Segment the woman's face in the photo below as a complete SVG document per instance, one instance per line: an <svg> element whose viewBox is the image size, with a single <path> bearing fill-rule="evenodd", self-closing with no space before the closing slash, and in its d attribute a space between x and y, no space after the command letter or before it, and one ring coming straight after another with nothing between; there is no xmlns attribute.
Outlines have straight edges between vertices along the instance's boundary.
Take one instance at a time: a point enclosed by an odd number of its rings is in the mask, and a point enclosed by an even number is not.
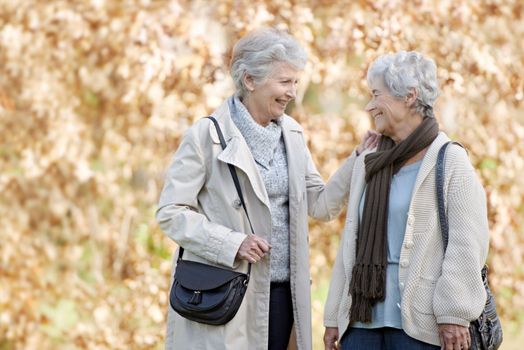
<svg viewBox="0 0 524 350"><path fill-rule="evenodd" d="M376 131L382 134L390 137L395 140L405 125L410 115L410 110L408 107L404 98L392 96L384 83L382 78L374 78L370 86L372 97L364 109L370 114L374 121Z"/></svg>
<svg viewBox="0 0 524 350"><path fill-rule="evenodd" d="M288 103L296 97L296 90L298 79L299 71L289 64L280 62L275 64L272 71L266 80L259 84L255 84L251 81L248 81L247 87L252 90L249 95L249 101L247 106L249 111L256 121L263 125L283 115Z"/></svg>

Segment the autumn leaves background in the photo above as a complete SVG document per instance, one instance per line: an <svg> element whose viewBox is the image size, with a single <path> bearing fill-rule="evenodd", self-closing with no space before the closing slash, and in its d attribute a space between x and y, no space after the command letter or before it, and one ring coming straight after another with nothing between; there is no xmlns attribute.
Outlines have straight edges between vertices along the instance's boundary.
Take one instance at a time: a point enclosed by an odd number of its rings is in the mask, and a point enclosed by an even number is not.
<svg viewBox="0 0 524 350"><path fill-rule="evenodd" d="M379 54L402 49L420 51L435 59L442 88L436 113L442 129L465 145L487 191L491 233L490 276L509 341L505 348L512 349L511 340L524 325L524 67L524 4L519 0L454 1L450 0L300 1L221 0L213 1L96 0L74 1L0 0L0 349L162 349L172 255L176 245L162 235L153 217L165 169L188 125L212 111L233 89L227 66L232 43L249 30L266 24L287 28L307 47L310 62L299 83L299 97L289 111L304 126L315 161L326 180L372 124L362 109L368 98L364 80L367 65ZM321 312L343 221L343 216L329 224L311 221L310 245L313 281L315 343L320 349L322 327Z"/></svg>

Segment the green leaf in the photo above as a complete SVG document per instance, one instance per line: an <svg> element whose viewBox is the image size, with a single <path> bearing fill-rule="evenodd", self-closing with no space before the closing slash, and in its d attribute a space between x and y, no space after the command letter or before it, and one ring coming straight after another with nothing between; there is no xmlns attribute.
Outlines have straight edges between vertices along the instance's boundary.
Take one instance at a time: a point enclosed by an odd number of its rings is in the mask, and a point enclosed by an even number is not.
<svg viewBox="0 0 524 350"><path fill-rule="evenodd" d="M483 169L492 170L497 168L498 164L496 160L490 158L486 158L482 160L480 164L480 168Z"/></svg>
<svg viewBox="0 0 524 350"><path fill-rule="evenodd" d="M49 321L49 323L42 326L42 330L53 338L59 338L67 331L78 322L78 314L76 310L76 306L74 302L66 299L62 299L55 305L51 305L47 303L43 304L40 308L40 310L46 317Z"/></svg>

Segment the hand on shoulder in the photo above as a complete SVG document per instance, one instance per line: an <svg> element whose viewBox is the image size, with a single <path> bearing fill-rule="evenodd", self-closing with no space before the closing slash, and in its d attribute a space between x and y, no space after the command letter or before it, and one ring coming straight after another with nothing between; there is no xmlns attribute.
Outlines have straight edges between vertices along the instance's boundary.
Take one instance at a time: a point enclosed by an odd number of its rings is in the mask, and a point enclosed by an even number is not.
<svg viewBox="0 0 524 350"><path fill-rule="evenodd" d="M373 130L368 130L363 137L361 142L358 146L356 150L357 156L361 154L362 152L366 150L375 148L377 146L381 136L382 135Z"/></svg>

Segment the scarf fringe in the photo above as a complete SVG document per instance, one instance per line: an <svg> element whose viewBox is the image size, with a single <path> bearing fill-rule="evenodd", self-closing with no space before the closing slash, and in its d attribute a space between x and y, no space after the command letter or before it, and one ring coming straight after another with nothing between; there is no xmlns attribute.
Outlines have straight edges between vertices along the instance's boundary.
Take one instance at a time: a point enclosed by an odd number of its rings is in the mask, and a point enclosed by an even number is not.
<svg viewBox="0 0 524 350"><path fill-rule="evenodd" d="M370 301L359 294L352 296L352 303L350 311L350 323L357 322L368 323L372 321L372 305Z"/></svg>
<svg viewBox="0 0 524 350"><path fill-rule="evenodd" d="M386 272L386 266L379 264L356 264L353 269L352 274L352 278L350 288L353 291L364 298L376 301L383 301L385 296Z"/></svg>
<svg viewBox="0 0 524 350"><path fill-rule="evenodd" d="M372 311L373 307L376 303L385 299L386 271L386 266L375 264L358 264L354 266L352 273L352 278L350 286L350 292L352 296L352 300L350 312L350 322L359 322L368 323L372 321Z"/></svg>

